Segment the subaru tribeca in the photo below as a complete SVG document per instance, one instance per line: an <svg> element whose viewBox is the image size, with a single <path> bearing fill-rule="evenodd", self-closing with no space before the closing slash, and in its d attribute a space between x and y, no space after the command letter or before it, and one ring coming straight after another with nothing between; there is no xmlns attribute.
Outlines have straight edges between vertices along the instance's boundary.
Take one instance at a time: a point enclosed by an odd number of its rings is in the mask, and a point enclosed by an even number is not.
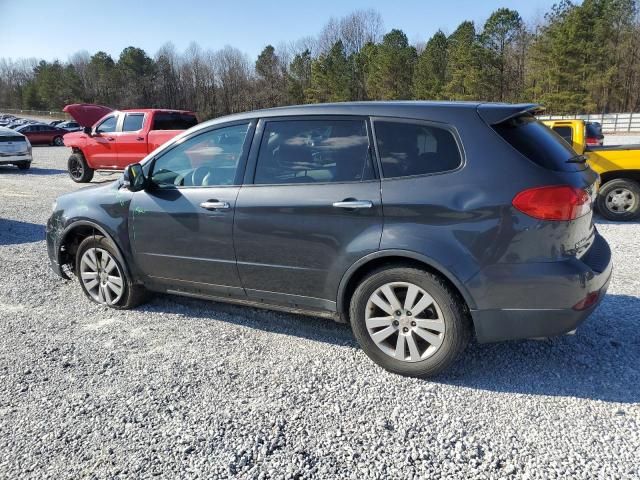
<svg viewBox="0 0 640 480"><path fill-rule="evenodd" d="M131 308L143 302L151 291L327 316L349 323L364 352L383 368L405 375L428 376L442 371L464 348L473 334L479 342L561 335L575 329L598 305L606 291L612 270L611 251L591 220L599 178L565 141L535 119L537 105L411 102L366 102L286 107L246 113L211 120L184 132L136 164L128 166L122 178L111 184L81 190L58 198L47 226L48 252L53 270L66 279L73 273L88 299L115 308Z"/></svg>

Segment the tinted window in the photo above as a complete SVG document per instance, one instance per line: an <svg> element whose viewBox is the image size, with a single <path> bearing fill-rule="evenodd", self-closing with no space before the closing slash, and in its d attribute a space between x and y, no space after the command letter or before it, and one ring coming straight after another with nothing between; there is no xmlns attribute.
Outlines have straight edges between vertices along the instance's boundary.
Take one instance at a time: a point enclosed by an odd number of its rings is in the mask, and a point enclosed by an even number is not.
<svg viewBox="0 0 640 480"><path fill-rule="evenodd" d="M196 117L191 114L187 114L176 112L155 112L152 130L185 130L190 128L198 123Z"/></svg>
<svg viewBox="0 0 640 480"><path fill-rule="evenodd" d="M572 128L569 126L557 126L552 129L566 141L571 144L572 142Z"/></svg>
<svg viewBox="0 0 640 480"><path fill-rule="evenodd" d="M116 132L117 117L115 116L111 116L103 121L97 128L96 131L97 133Z"/></svg>
<svg viewBox="0 0 640 480"><path fill-rule="evenodd" d="M492 126L497 133L523 155L530 160L544 168L557 171L578 171L586 168L586 163L567 163L567 161L577 155L570 145L550 129L538 121L531 114L524 114Z"/></svg>
<svg viewBox="0 0 640 480"><path fill-rule="evenodd" d="M460 151L452 133L445 129L423 124L403 122L376 121L374 125L378 149L381 160L384 178L390 178L442 172L456 169L461 163Z"/></svg>
<svg viewBox="0 0 640 480"><path fill-rule="evenodd" d="M599 138L602 134L601 127L593 123L587 123L586 126L586 135L589 137L594 137Z"/></svg>
<svg viewBox="0 0 640 480"><path fill-rule="evenodd" d="M235 179L238 163L241 155L249 124L244 124L222 128L201 134L184 141L162 155L155 161L151 178L155 184L162 186L201 186L232 185Z"/></svg>
<svg viewBox="0 0 640 480"><path fill-rule="evenodd" d="M25 141L25 137L16 135L17 136L5 135L6 136L0 135L0 143L11 142L13 143L18 142L23 142Z"/></svg>
<svg viewBox="0 0 640 480"><path fill-rule="evenodd" d="M122 130L126 132L131 131L137 131L142 129L144 117L144 114L126 114Z"/></svg>
<svg viewBox="0 0 640 480"><path fill-rule="evenodd" d="M260 147L255 177L255 184L277 184L327 182L356 182L373 178L372 164L369 153L367 132L365 120L302 120L298 121L274 121L266 123Z"/></svg>

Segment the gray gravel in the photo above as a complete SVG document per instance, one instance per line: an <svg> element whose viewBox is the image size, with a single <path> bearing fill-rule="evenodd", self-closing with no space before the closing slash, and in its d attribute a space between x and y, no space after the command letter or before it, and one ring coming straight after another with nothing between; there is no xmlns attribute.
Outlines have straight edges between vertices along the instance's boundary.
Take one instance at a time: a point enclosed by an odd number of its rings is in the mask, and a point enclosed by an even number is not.
<svg viewBox="0 0 640 480"><path fill-rule="evenodd" d="M598 310L576 334L551 341L529 341L470 346L461 361L434 382L390 375L373 364L356 345L348 328L325 320L165 296L133 311L121 312L99 307L84 298L77 283L62 281L48 271L43 229L55 196L78 187L65 176L67 148L34 148L34 167L27 173L0 166L0 478L221 478L383 478L638 478L640 474L640 277L640 224L598 223L614 251L616 266L610 292ZM97 175L96 181L112 180L116 175Z"/></svg>

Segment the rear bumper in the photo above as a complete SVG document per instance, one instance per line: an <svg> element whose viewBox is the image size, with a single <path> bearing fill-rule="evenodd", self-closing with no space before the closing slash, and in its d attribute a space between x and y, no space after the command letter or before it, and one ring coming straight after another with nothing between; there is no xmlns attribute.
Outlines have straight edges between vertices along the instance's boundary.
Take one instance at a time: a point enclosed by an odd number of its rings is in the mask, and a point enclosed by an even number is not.
<svg viewBox="0 0 640 480"><path fill-rule="evenodd" d="M611 277L613 266L609 246L601 236L597 235L593 245L584 257L560 262L525 264L495 265L482 271L471 282L479 294L478 309L471 311L477 338L480 343L518 339L558 336L574 330L594 311L606 293ZM598 296L594 303L585 309L573 308L590 295L594 297L594 292Z"/></svg>
<svg viewBox="0 0 640 480"><path fill-rule="evenodd" d="M14 165L18 163L28 163L32 162L32 155L28 153L18 154L0 154L0 165Z"/></svg>

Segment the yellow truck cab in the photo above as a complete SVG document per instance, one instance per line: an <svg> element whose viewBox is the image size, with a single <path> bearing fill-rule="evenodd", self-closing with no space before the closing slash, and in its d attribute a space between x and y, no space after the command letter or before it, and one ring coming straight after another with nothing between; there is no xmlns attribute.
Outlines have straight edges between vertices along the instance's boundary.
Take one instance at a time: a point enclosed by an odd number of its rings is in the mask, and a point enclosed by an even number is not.
<svg viewBox="0 0 640 480"><path fill-rule="evenodd" d="M585 156L591 168L601 176L601 184L596 202L597 209L601 215L610 220L627 221L640 217L640 145L587 146L585 135L586 129L584 120L546 120L542 122L572 145L577 154Z"/></svg>

